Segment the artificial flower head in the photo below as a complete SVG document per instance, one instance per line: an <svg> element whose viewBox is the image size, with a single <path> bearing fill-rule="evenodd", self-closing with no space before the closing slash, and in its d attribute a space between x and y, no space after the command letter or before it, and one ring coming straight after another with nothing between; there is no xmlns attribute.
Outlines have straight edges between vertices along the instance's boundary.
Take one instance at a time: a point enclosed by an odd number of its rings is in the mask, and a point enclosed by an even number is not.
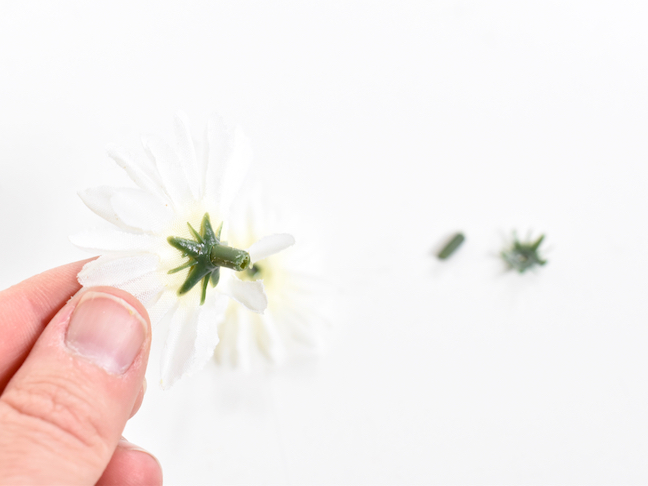
<svg viewBox="0 0 648 486"><path fill-rule="evenodd" d="M142 138L146 157L130 156L111 148L107 152L139 188L98 187L80 193L83 202L94 212L113 225L110 229L87 231L70 238L80 248L102 252L102 256L85 266L78 277L82 286L110 285L130 292L146 306L154 325L162 321L168 322L168 333L162 354L161 382L164 389L172 386L179 378L197 371L209 360L218 342L218 325L223 319L230 298L259 315L266 310L268 303L262 280L239 279L241 273L259 261L294 244L294 238L287 234L266 235L245 249L227 244L230 206L244 181L252 156L248 141L239 128L231 130L216 116L209 119L204 154L197 151L184 116L180 113L175 120L175 143L171 146L152 136Z"/></svg>

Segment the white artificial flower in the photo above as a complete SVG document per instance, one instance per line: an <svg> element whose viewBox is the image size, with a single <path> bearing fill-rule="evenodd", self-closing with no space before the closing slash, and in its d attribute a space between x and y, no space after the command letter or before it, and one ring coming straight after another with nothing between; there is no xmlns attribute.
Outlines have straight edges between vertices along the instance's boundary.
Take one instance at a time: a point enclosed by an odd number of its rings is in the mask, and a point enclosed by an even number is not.
<svg viewBox="0 0 648 486"><path fill-rule="evenodd" d="M319 251L311 246L300 245L289 250L269 257L252 265L241 274L241 278L250 281L263 280L269 303L267 311L261 315L253 312L236 302L230 302L227 309L227 317L219 325L219 342L215 352L215 360L222 365L227 365L249 371L255 359L278 364L286 360L287 356L300 353L304 350L321 351L323 344L323 333L328 327L330 316L324 315L331 310L331 286L323 279ZM279 227L280 222L258 185L248 185L234 205L233 231L230 241L234 246L245 248L262 235L267 233L268 227Z"/></svg>
<svg viewBox="0 0 648 486"><path fill-rule="evenodd" d="M152 136L141 138L147 158L129 156L111 148L107 152L126 172L138 188L97 187L80 193L83 202L94 212L117 228L88 231L70 237L73 243L82 248L103 253L101 257L85 265L78 277L83 286L113 286L130 292L146 306L154 325L162 321L168 322L168 333L162 353L161 383L164 388L172 386L179 378L199 370L211 357L218 342L218 325L223 321L229 300L233 300L255 313L263 314L268 304L262 281L241 280L233 269L218 265L187 292L192 271L214 267L214 247L235 252L251 265L292 245L294 238L287 234L265 235L247 247L247 254L225 240L236 235L229 233L230 206L244 181L252 156L248 141L239 128L230 130L218 116L209 118L204 154L196 149L184 116L180 113L175 120L175 144L171 146ZM199 248L201 260L179 250L181 244L188 245L201 241L201 236L206 242ZM220 241L213 238L223 223ZM204 288L211 276L214 287ZM175 247L171 244L169 237L174 237Z"/></svg>

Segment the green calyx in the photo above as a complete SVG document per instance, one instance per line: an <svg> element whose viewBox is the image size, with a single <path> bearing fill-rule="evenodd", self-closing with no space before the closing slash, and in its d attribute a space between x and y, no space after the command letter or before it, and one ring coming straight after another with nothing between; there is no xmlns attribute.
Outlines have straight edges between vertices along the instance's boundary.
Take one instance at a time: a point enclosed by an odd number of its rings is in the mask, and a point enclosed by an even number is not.
<svg viewBox="0 0 648 486"><path fill-rule="evenodd" d="M501 256L510 268L518 271L519 273L523 273L527 270L537 265L544 265L548 262L542 259L538 252L539 247L545 237L542 235L534 242L520 242L516 236L511 247L501 252Z"/></svg>
<svg viewBox="0 0 648 486"><path fill-rule="evenodd" d="M189 229L195 240L191 240L173 236L166 238L170 245L182 252L183 256L190 259L182 265L171 270L167 273L171 274L190 268L185 281L177 292L179 296L185 294L202 280L201 305L205 302L206 292L208 284L211 280L212 287L216 286L220 277L220 267L225 267L237 271L242 271L246 269L251 261L248 252L219 243L222 227L222 222L215 233L212 227L208 213L204 214L199 234L188 222Z"/></svg>

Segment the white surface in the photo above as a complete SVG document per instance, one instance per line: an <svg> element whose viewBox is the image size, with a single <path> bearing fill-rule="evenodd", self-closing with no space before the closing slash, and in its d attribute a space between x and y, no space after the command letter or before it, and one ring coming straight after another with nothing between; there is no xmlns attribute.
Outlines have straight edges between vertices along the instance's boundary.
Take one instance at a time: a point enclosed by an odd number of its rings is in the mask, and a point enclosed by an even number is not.
<svg viewBox="0 0 648 486"><path fill-rule="evenodd" d="M42 270L86 256L68 243L67 235L99 223L74 193L93 185L126 183L126 177L104 154L107 143L136 143L140 132L171 134L172 114L181 107L199 131L212 110L242 124L254 143L256 162L279 201L319 231L331 277L344 291L327 356L297 362L284 369L244 376L212 367L164 394L157 385L157 357L153 355L146 401L124 434L161 458L167 484L219 484L648 483L648 377L647 245L648 11L645 2L631 2L561 2L173 3L2 2L0 9L0 219L3 225L1 288ZM496 255L510 230L546 232L549 264L535 275L504 274ZM441 265L430 254L441 240L456 229L466 232L467 242L451 260Z"/></svg>

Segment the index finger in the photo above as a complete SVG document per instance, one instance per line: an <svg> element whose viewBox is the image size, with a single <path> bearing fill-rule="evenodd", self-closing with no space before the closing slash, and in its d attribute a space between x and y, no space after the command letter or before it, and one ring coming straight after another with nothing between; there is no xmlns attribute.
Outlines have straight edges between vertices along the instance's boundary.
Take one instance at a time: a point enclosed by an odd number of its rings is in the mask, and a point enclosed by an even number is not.
<svg viewBox="0 0 648 486"><path fill-rule="evenodd" d="M0 292L0 393L24 361L44 328L69 299L81 289L81 285L77 282L77 275L85 264L93 259L87 259L58 267L39 274Z"/></svg>

